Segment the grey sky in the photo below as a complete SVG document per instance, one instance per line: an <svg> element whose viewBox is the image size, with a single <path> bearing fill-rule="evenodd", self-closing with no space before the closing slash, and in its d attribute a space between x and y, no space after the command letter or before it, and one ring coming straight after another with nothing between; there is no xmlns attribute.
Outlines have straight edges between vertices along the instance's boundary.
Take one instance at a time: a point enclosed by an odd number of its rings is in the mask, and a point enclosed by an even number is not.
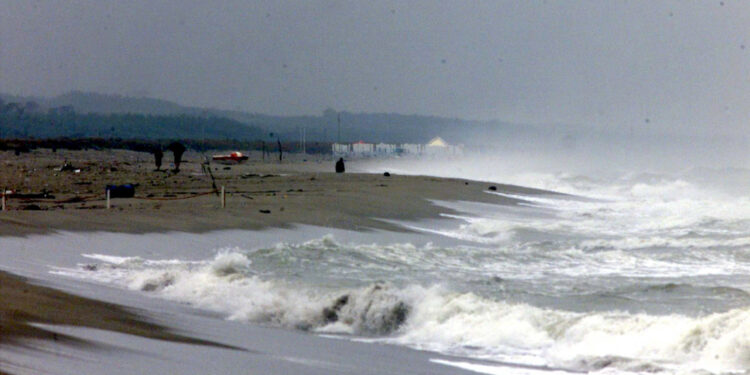
<svg viewBox="0 0 750 375"><path fill-rule="evenodd" d="M750 2L724 1L357 1L189 1L185 0L77 1L0 0L0 92L30 95L54 95L74 90L153 96L192 105L232 108L275 114L319 114L326 107L352 111L413 113L485 119L495 118L518 122L563 123L616 127L629 126L669 128L679 130L737 132L750 130Z"/></svg>

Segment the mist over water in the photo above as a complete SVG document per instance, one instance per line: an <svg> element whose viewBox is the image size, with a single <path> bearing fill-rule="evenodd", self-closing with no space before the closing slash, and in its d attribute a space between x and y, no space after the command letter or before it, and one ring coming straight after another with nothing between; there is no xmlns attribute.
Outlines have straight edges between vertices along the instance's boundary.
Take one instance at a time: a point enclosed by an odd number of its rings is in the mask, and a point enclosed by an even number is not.
<svg viewBox="0 0 750 375"><path fill-rule="evenodd" d="M543 371L610 373L718 374L741 372L750 366L750 218L749 174L740 155L729 147L711 154L706 143L687 150L668 143L659 152L624 153L593 143L588 148L549 144L544 147L486 148L459 158L381 159L350 161L347 168L376 173L421 174L481 180L483 185L510 183L566 193L523 195L487 191L521 200L517 207L465 202L433 202L460 214L444 215L452 221L403 223L420 234L393 240L388 234L342 239L319 228L308 240L279 240L272 244L209 246L190 257L158 258L147 254L115 254L89 249L81 255L86 259L75 267L55 268L55 274L103 283L217 312L227 319L398 345L496 361L495 369L523 365Z"/></svg>

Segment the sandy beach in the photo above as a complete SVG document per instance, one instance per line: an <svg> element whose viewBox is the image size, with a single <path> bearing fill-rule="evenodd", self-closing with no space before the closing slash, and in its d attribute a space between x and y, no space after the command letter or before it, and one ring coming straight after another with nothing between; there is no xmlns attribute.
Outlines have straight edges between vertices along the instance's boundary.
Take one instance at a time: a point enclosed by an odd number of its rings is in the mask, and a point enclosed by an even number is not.
<svg viewBox="0 0 750 375"><path fill-rule="evenodd" d="M123 233L184 232L201 233L215 230L285 228L298 224L362 231L385 230L400 232L408 230L392 222L440 218L440 213L451 213L450 209L436 206L432 201L468 201L499 204L515 204L513 199L485 193L490 187L510 193L536 194L544 191L467 180L414 176L351 173L333 174L333 162L326 157L293 155L287 161L265 160L258 153L245 163L237 165L210 164L210 174L200 163L208 154L187 153L179 173L155 170L151 154L123 151L64 151L36 150L29 154L16 156L9 152L0 153L0 185L9 192L5 212L0 212L0 237L20 237L57 232L114 232ZM153 323L140 312L107 303L87 299L38 285L7 273L0 273L0 328L0 345L18 345L20 339L30 338L65 342L69 345L86 345L85 340L39 328L38 323L93 328L168 341L227 347L232 346L173 332L170 328ZM107 184L135 184L135 198L112 198L110 210L106 208L105 188ZM223 187L226 192L226 207L222 208L218 191ZM73 170L59 170L67 162Z"/></svg>
<svg viewBox="0 0 750 375"><path fill-rule="evenodd" d="M282 162L261 160L259 153L247 162L239 165L210 164L212 177L203 171L200 161L207 155L188 153L179 173L155 171L151 154L122 151L58 151L41 150L15 157L11 152L0 153L1 185L20 194L50 194L49 198L8 198L8 210L0 215L0 235L22 235L60 230L131 232L178 231L201 232L220 229L256 229L288 226L296 223L357 230L377 229L404 230L384 220L415 220L438 217L440 213L450 212L431 204L433 200L454 201L458 200L512 205L512 199L485 193L490 186L509 193L545 193L534 189L457 179L374 174L333 173L333 161L323 157L293 155ZM105 189L106 184L135 184L135 198L112 199L111 209L106 210ZM222 209L220 197L213 187L226 190L226 208ZM57 170L66 162L79 172Z"/></svg>

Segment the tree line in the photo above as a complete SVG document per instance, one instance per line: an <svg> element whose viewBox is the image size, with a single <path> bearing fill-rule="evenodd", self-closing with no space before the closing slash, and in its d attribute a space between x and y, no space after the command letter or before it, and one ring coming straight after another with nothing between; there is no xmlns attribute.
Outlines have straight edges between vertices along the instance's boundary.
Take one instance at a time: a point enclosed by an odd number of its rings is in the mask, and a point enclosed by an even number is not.
<svg viewBox="0 0 750 375"><path fill-rule="evenodd" d="M134 139L168 139L255 140L263 138L264 132L259 129L231 119L213 116L173 115L77 113L74 108L67 106L52 108L42 112L34 102L22 103L4 103L0 100L0 138L111 138Z"/></svg>

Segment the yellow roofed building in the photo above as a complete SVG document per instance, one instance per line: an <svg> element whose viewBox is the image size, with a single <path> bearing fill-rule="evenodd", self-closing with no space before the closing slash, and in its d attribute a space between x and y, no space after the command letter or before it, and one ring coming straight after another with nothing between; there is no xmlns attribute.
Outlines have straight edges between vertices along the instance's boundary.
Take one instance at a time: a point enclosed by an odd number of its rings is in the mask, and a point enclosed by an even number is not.
<svg viewBox="0 0 750 375"><path fill-rule="evenodd" d="M443 139L438 136L430 140L426 145L424 150L425 154L438 156L439 155L463 155L463 147L449 144Z"/></svg>

